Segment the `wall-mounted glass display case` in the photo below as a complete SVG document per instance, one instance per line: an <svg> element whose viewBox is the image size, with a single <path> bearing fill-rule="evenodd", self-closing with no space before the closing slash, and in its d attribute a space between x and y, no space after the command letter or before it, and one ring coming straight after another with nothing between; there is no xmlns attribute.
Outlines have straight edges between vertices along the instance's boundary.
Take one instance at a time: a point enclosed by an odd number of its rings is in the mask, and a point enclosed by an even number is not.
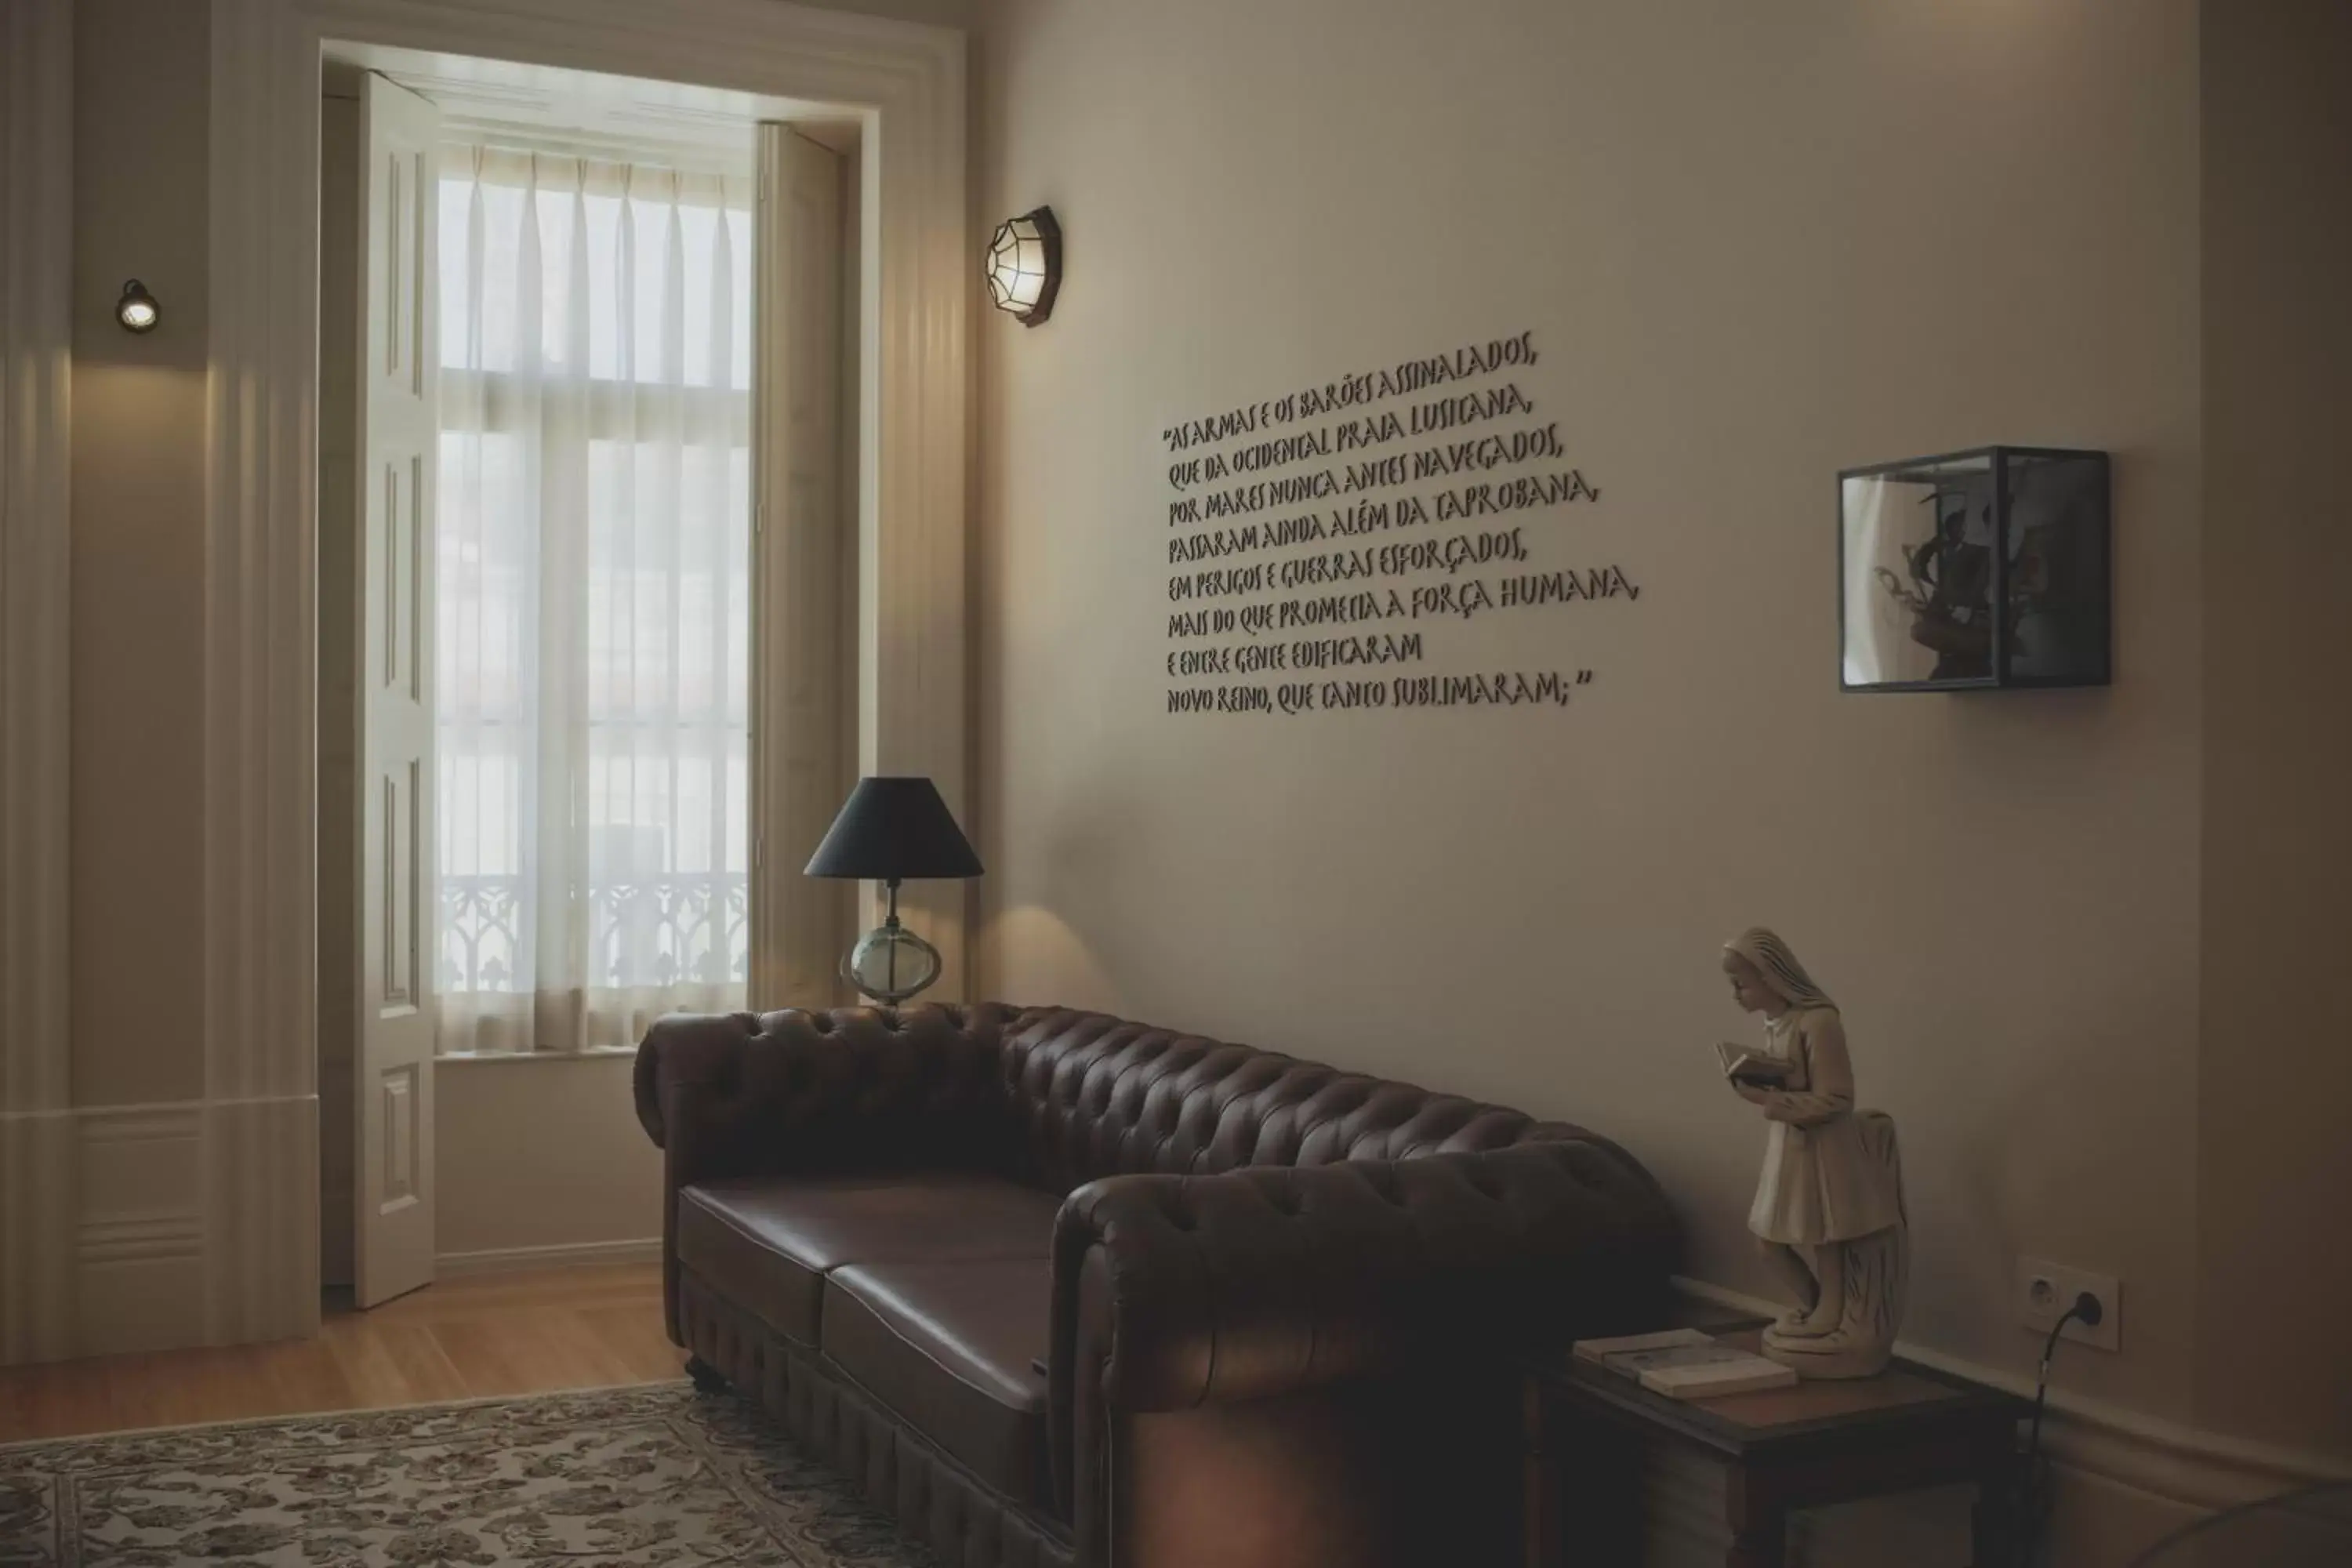
<svg viewBox="0 0 2352 1568"><path fill-rule="evenodd" d="M1841 686L1853 692L2106 685L2111 677L2110 462L2105 452L2017 447L1993 447L1845 470L1840 476Z"/></svg>

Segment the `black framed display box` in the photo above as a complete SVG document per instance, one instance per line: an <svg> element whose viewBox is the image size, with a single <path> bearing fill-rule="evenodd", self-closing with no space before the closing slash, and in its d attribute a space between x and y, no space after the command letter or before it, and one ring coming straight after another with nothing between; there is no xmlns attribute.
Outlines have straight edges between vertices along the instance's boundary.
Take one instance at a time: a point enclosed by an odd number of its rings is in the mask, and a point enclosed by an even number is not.
<svg viewBox="0 0 2352 1568"><path fill-rule="evenodd" d="M2002 445L1844 470L1840 477L1841 688L1848 691L1906 691L2105 685L2111 679L2110 464L2105 452Z"/></svg>

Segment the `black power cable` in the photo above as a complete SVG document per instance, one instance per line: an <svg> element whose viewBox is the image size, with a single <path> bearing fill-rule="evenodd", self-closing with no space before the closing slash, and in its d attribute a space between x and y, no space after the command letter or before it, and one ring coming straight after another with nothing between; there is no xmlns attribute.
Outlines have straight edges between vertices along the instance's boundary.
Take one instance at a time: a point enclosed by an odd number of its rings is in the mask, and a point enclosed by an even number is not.
<svg viewBox="0 0 2352 1568"><path fill-rule="evenodd" d="M2104 1310L2096 1297L2083 1291L2053 1325L2047 1337L2040 1361L2025 1466L2023 1504L2016 1531L2014 1561L2018 1568L2031 1568L2034 1547L2049 1511L2051 1487L2047 1466L2039 1449L2051 1365L2060 1338L2068 1322L2079 1321L2087 1327L2096 1327L2103 1320Z"/></svg>

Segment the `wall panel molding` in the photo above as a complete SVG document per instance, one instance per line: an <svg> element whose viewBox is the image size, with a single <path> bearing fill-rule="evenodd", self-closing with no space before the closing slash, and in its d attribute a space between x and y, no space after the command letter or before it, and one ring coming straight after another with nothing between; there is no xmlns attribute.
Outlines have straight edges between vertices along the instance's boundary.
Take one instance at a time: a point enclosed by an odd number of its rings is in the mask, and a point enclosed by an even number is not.
<svg viewBox="0 0 2352 1568"><path fill-rule="evenodd" d="M198 1315L206 1223L201 1184L203 1108L199 1101L86 1109L75 1113L75 1157L81 1201L76 1225L77 1355L140 1351L189 1342L201 1334Z"/></svg>
<svg viewBox="0 0 2352 1568"><path fill-rule="evenodd" d="M299 1096L268 1100L200 1100L0 1113L0 1225L37 1233L47 1266L40 1272L7 1281L12 1299L60 1325L56 1334L16 1359L44 1360L299 1336L317 1328L316 1193L296 1178L315 1156L316 1101Z"/></svg>
<svg viewBox="0 0 2352 1568"><path fill-rule="evenodd" d="M316 1074L315 984L315 492L318 57L279 5L235 0L213 6L207 493L205 514L205 1079L207 1099L313 1092ZM299 244L272 241L294 225L306 226Z"/></svg>
<svg viewBox="0 0 2352 1568"><path fill-rule="evenodd" d="M965 41L960 32L760 0L679 0L653 13L636 0L215 0L212 9L209 438L206 483L205 1083L210 1101L308 1107L250 1119L252 1142L228 1136L226 1112L207 1121L205 1334L218 1340L302 1331L316 1321L315 726L318 118L321 44L431 49L724 88L862 110L868 120L861 329L876 374L861 390L862 665L861 753L898 770L929 772L960 811L967 795L965 416L971 262L965 195ZM962 889L928 928L961 983Z"/></svg>
<svg viewBox="0 0 2352 1568"><path fill-rule="evenodd" d="M44 1115L69 1103L68 816L69 527L73 16L72 0L14 0L0 9L0 1363L60 1355L72 1332L70 1138Z"/></svg>

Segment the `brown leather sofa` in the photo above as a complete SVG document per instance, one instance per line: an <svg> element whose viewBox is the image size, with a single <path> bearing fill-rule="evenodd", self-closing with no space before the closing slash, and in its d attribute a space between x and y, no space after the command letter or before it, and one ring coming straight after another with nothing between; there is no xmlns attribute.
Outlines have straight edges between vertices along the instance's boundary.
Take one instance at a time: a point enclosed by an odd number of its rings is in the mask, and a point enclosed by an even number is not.
<svg viewBox="0 0 2352 1568"><path fill-rule="evenodd" d="M665 1271L669 1329L698 1376L754 1395L954 1568L1278 1568L1474 1564L1509 1557L1519 1525L1513 1349L1642 1325L1661 1304L1678 1235L1655 1182L1621 1149L1577 1128L1260 1051L1082 1013L986 1005L665 1018L646 1036L635 1063L636 1108L666 1160Z"/></svg>

